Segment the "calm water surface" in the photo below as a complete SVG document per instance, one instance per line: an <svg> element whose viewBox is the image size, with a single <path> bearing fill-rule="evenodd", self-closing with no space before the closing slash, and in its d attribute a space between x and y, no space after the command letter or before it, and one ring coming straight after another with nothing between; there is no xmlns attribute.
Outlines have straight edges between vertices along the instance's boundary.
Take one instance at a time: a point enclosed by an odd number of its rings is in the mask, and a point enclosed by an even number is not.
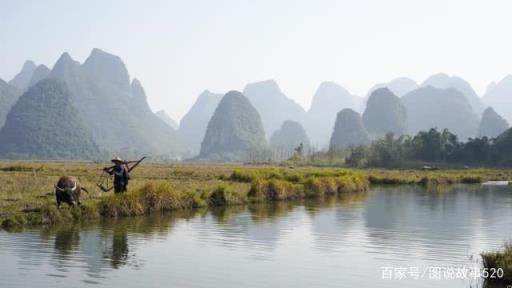
<svg viewBox="0 0 512 288"><path fill-rule="evenodd" d="M87 225L79 225L15 232L0 231L0 287L338 287L482 287L482 281L471 279L431 279L429 274L422 275L415 281L415 268L422 273L436 267L472 267L481 265L478 254L484 250L500 248L507 239L512 239L512 189L461 186L445 191L428 191L415 187L374 188L366 194L299 203L278 203L182 213L160 216L133 218ZM407 279L388 281L386 271L392 271L392 278L405 269Z"/></svg>

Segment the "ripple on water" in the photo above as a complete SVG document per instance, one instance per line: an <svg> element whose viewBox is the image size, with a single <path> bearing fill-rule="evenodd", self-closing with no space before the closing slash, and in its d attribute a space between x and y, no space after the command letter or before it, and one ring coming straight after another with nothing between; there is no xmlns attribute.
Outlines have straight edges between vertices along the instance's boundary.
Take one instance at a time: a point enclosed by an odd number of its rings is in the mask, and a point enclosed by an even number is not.
<svg viewBox="0 0 512 288"><path fill-rule="evenodd" d="M399 282L382 280L380 268L387 265L398 266L456 266L477 264L478 253L484 250L500 247L504 240L511 237L511 231L503 228L512 226L512 193L508 191L492 191L466 192L463 186L453 191L441 193L428 193L420 189L401 191L390 189L372 190L365 201L352 205L340 202L336 205L275 203L264 207L237 207L220 209L203 214L180 216L139 217L114 221L90 227L72 227L45 231L36 229L18 233L0 232L0 274L0 287L24 287L27 283L22 279L28 279L42 287L81 287L89 285L136 287L157 285L188 287L266 287L278 285L282 287L461 287L480 287L467 281L415 281Z"/></svg>

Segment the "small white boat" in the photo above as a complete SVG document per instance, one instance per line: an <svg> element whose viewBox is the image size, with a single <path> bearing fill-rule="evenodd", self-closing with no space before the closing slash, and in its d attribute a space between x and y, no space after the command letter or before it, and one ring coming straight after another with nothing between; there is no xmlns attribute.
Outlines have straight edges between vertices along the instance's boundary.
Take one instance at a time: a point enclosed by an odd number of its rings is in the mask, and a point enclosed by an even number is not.
<svg viewBox="0 0 512 288"><path fill-rule="evenodd" d="M482 184L482 185L487 186L505 186L509 185L509 181L488 181L483 183Z"/></svg>

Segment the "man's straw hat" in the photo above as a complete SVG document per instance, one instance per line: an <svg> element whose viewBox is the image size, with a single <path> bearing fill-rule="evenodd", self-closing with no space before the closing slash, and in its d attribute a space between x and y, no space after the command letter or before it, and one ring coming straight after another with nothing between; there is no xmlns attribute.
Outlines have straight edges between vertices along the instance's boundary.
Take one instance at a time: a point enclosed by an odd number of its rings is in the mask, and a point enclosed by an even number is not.
<svg viewBox="0 0 512 288"><path fill-rule="evenodd" d="M114 157L112 160L111 158L111 162L116 163L121 163L125 162L119 157L118 156Z"/></svg>

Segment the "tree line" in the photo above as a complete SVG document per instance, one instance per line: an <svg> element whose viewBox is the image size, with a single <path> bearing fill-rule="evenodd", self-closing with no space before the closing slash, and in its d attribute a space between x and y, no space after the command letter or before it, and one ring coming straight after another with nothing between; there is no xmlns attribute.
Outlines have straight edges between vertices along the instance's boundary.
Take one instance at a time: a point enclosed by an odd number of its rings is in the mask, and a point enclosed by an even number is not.
<svg viewBox="0 0 512 288"><path fill-rule="evenodd" d="M480 137L482 138L469 138L467 142L459 141L456 135L446 129L440 130L433 128L427 131L420 131L414 136L404 135L397 137L391 133L386 134L384 138L376 140L368 145L353 146L348 149L345 161L348 166L357 167L400 167L419 162L456 164L461 165L509 166L512 164L512 149L510 138L508 131L496 138Z"/></svg>

